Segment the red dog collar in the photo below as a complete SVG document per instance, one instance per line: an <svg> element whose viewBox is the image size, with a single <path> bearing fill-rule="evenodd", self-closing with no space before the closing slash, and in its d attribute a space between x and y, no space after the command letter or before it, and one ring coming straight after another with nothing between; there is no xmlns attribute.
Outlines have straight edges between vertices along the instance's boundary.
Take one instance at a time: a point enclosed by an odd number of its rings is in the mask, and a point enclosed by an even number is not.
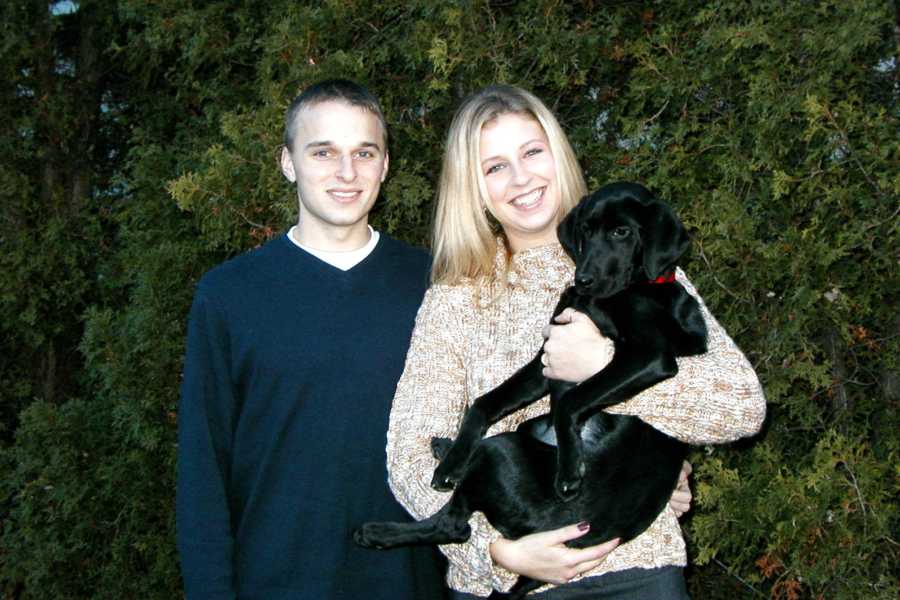
<svg viewBox="0 0 900 600"><path fill-rule="evenodd" d="M676 281L675 275L675 271L671 271L660 276L653 280L648 281L648 283L655 284L671 283Z"/></svg>

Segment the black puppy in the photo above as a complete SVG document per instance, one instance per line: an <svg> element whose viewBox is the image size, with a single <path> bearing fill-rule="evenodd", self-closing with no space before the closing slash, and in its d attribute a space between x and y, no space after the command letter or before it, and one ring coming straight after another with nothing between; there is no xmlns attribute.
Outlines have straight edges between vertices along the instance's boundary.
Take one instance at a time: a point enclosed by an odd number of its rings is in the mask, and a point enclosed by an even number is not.
<svg viewBox="0 0 900 600"><path fill-rule="evenodd" d="M355 542L366 547L389 548L403 545L456 543L467 540L471 532L467 522L473 511L482 511L495 528L510 539L587 520L591 525L589 533L568 543L573 547L584 547L619 537L623 543L639 535L653 522L669 500L687 449L686 445L662 433L633 416L609 414L601 410L625 400L678 372L675 358L706 352L706 327L697 302L674 279L674 263L689 246L686 231L671 209L638 184L617 182L587 196L564 218L557 231L561 243L576 264L575 283L564 291L553 317L569 306L589 315L615 346L615 354L608 366L578 386L542 377L541 352L501 385L477 399L466 413L456 440L434 439L431 447L440 460L431 485L440 490L456 488L448 503L432 517L417 523L367 523L354 533ZM490 425L550 392L551 413L522 424L517 431L483 438ZM520 577L512 597L520 597L542 584Z"/></svg>

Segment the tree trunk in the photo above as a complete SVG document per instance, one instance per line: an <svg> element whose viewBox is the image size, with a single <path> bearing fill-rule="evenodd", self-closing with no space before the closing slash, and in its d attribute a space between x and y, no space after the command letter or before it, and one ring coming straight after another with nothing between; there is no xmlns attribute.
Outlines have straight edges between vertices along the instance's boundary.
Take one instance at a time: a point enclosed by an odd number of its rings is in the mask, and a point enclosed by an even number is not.
<svg viewBox="0 0 900 600"><path fill-rule="evenodd" d="M839 331L833 328L826 334L825 344L827 353L832 365L832 379L833 383L831 401L835 422L839 431L845 433L847 429L849 416L852 409L852 402L847 392L845 383L848 375L845 357L846 348Z"/></svg>
<svg viewBox="0 0 900 600"><path fill-rule="evenodd" d="M91 164L97 121L100 110L101 90L100 83L103 72L103 66L98 42L101 30L96 6L84 2L79 12L80 21L79 32L80 36L76 67L77 87L81 101L77 106L75 136L72 146L70 181L70 201L73 208L80 208L90 195L93 176Z"/></svg>
<svg viewBox="0 0 900 600"><path fill-rule="evenodd" d="M38 116L35 133L41 160L37 211L32 211L33 226L42 227L42 221L52 217L61 220L66 230L60 243L74 244L81 230L91 197L94 180L98 124L106 60L102 52L105 33L103 15L94 2L82 2L76 12L65 17L53 15L47 2L34 0L31 6L35 48L32 67L35 73L35 99L38 105ZM79 324L71 321L57 334L48 333L48 339L36 352L34 389L38 390L47 402L56 402L66 395L66 387L72 379L70 375L79 366L71 364L81 333Z"/></svg>
<svg viewBox="0 0 900 600"><path fill-rule="evenodd" d="M42 147L42 172L40 180L40 206L55 211L57 203L55 199L59 176L58 166L59 124L54 122L51 106L56 99L56 82L55 78L56 60L54 30L47 1L33 0L32 7L34 22L34 60L33 67L36 74L35 99L39 106L36 127L37 139Z"/></svg>

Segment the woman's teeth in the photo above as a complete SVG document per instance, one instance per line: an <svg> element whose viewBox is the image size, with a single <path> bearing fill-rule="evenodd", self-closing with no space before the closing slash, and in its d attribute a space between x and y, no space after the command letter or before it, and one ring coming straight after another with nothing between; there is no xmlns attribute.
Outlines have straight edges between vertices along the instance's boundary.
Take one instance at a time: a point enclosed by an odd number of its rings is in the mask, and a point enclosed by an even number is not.
<svg viewBox="0 0 900 600"><path fill-rule="evenodd" d="M511 203L515 206L521 208L528 208L535 205L541 198L543 193L544 188L539 188L525 195L520 196L514 199Z"/></svg>

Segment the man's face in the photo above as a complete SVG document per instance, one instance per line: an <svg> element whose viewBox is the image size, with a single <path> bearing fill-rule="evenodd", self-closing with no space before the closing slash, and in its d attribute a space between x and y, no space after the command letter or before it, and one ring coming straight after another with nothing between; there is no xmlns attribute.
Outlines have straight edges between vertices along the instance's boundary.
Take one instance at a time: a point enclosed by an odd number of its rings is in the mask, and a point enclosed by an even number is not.
<svg viewBox="0 0 900 600"><path fill-rule="evenodd" d="M384 142L385 134L377 117L366 110L341 101L324 101L302 109L296 117L293 148L283 150L281 164L285 177L296 183L299 199L299 219L303 230L316 237L332 237L355 227L364 227L367 223L367 216L375 201L388 169L388 157Z"/></svg>

